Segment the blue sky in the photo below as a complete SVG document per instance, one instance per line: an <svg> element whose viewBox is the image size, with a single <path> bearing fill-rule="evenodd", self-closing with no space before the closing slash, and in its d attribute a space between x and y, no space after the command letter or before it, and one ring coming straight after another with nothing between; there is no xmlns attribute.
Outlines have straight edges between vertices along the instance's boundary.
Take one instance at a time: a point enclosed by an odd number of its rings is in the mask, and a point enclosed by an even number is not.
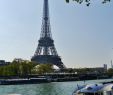
<svg viewBox="0 0 113 95"><path fill-rule="evenodd" d="M108 64L109 67L110 65L110 60L113 59L113 11L113 2L106 4L101 4L100 0L93 0L92 4L88 7L85 6L85 4L80 5L72 2L68 3L70 4L65 3L65 0L49 0L50 10L50 15L52 34L53 38L55 41L55 45L59 55L60 55L64 63L67 67L99 67L103 65L104 64ZM40 36L41 28L43 4L43 0L0 0L0 59L3 59L7 61L11 61L15 58L17 58L30 59L33 55L35 51L38 44L38 40Z"/></svg>

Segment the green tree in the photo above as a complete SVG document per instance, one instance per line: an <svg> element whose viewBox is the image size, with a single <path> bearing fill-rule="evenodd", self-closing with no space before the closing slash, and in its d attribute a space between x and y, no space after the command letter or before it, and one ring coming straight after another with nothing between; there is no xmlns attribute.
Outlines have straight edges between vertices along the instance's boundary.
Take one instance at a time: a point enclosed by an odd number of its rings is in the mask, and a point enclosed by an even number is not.
<svg viewBox="0 0 113 95"><path fill-rule="evenodd" d="M10 64L5 66L1 66L0 69L0 75L3 76L10 76L17 75L18 76L31 74L32 70L37 64L33 62L23 60L21 61L15 61L15 60Z"/></svg>
<svg viewBox="0 0 113 95"><path fill-rule="evenodd" d="M51 64L39 64L41 65L37 65L34 69L33 71L37 74L42 74L49 73L53 72L53 65Z"/></svg>
<svg viewBox="0 0 113 95"><path fill-rule="evenodd" d="M37 65L33 62L27 61L23 61L15 64L19 64L18 67L18 74L21 75L26 75L31 74L32 69ZM15 68L17 68L16 66Z"/></svg>
<svg viewBox="0 0 113 95"><path fill-rule="evenodd" d="M107 71L107 73L110 77L113 76L113 69L111 68L110 67Z"/></svg>

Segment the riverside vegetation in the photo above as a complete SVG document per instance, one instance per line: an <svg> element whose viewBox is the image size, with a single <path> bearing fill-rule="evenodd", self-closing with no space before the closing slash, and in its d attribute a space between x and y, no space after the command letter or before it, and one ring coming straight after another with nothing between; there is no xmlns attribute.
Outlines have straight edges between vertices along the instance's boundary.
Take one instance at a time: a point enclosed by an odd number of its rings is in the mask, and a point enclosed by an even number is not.
<svg viewBox="0 0 113 95"><path fill-rule="evenodd" d="M25 75L38 74L49 73L53 71L52 65L50 64L42 64L38 65L37 63L29 61L24 61L26 60L20 61L15 61L15 60L8 65L0 66L0 76L21 76Z"/></svg>
<svg viewBox="0 0 113 95"><path fill-rule="evenodd" d="M33 62L24 60L18 61L15 60L13 61L9 64L8 65L0 66L0 76L23 76L37 74L42 75L40 74L50 73L54 73L55 71L55 69L54 69L52 64L40 64ZM74 73L77 72L77 74L86 74L91 72L95 72L90 68L72 68L74 69L70 68L67 68L63 70L60 70L60 72L70 73ZM110 77L112 77L113 75L113 69L111 68L110 68L105 72L100 75L106 75Z"/></svg>

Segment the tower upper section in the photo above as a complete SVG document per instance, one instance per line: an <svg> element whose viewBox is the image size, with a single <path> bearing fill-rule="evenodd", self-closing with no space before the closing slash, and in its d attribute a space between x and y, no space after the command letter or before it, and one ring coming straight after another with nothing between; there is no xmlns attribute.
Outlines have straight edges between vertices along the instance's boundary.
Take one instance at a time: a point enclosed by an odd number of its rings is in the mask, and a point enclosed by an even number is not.
<svg viewBox="0 0 113 95"><path fill-rule="evenodd" d="M46 38L44 37L48 38L48 37L52 39L51 28L50 24L49 11L49 7L48 0L44 0L43 11L42 25L41 30L41 38Z"/></svg>

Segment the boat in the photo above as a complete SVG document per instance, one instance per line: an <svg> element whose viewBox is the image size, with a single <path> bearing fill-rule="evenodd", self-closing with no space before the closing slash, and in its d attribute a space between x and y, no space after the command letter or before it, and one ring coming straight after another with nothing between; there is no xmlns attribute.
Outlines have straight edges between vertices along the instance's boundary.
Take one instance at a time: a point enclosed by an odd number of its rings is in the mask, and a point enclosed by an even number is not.
<svg viewBox="0 0 113 95"><path fill-rule="evenodd" d="M20 94L7 94L10 95L22 95Z"/></svg>
<svg viewBox="0 0 113 95"><path fill-rule="evenodd" d="M77 85L77 89L71 94L74 95L113 95L113 83L109 83L111 82L107 83L101 83L91 84L83 85L81 86Z"/></svg>
<svg viewBox="0 0 113 95"><path fill-rule="evenodd" d="M21 79L23 78L17 79L4 79L0 80L0 85L15 85L19 84L17 85L24 84L33 84L46 83L50 83L52 81L50 79L45 77L46 78L31 78L27 79L29 78Z"/></svg>

